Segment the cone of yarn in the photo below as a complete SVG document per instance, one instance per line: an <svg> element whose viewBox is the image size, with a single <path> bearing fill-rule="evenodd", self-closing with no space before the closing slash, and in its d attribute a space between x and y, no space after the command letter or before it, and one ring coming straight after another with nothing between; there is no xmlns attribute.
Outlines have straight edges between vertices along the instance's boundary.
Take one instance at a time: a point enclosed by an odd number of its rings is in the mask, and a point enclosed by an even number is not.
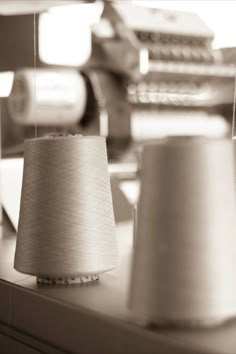
<svg viewBox="0 0 236 354"><path fill-rule="evenodd" d="M64 284L96 280L99 274L114 268L117 263L117 248L115 232L115 226L108 168L105 139L97 136L64 136L52 135L47 137L26 140L24 147L24 167L20 214L14 265L16 270L28 274L37 276L40 283L54 283Z"/></svg>
<svg viewBox="0 0 236 354"><path fill-rule="evenodd" d="M138 218L137 237L133 260L132 275L129 297L129 305L136 319L146 324L199 325L211 325L228 319L236 315L236 230L235 225L236 215L235 198L234 159L232 141L227 139L178 138L174 139L164 139L155 144L144 146L141 176L141 193L138 208Z"/></svg>

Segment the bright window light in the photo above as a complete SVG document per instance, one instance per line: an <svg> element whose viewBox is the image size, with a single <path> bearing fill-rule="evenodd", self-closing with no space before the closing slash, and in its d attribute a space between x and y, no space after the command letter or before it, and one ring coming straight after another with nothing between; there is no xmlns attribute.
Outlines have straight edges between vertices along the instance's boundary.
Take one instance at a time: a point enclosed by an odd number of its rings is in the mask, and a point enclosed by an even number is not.
<svg viewBox="0 0 236 354"><path fill-rule="evenodd" d="M215 38L212 44L214 49L226 47L236 47L236 38L235 34L236 30L236 23L235 19L236 7L236 1L224 0L226 1L214 0L206 0L202 1L196 0L187 1L171 0L166 1L160 0L134 0L133 3L139 5L156 8L174 10L178 11L193 12L199 15L199 16L214 33L215 34Z"/></svg>
<svg viewBox="0 0 236 354"><path fill-rule="evenodd" d="M91 31L90 26L95 23L98 22L102 11L102 3L96 4L82 4L51 8L48 12L41 15L39 22L39 55L41 60L49 64L79 66L84 64L90 56L91 52Z"/></svg>
<svg viewBox="0 0 236 354"><path fill-rule="evenodd" d="M0 75L0 97L8 97L11 91L13 83L14 75L14 73L9 71L10 72L1 72Z"/></svg>

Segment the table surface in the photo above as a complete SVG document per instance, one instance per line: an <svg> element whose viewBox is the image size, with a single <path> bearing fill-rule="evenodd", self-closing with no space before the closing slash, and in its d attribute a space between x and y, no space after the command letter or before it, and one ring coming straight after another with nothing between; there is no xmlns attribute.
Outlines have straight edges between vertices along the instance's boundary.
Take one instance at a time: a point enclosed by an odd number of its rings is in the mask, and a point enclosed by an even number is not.
<svg viewBox="0 0 236 354"><path fill-rule="evenodd" d="M193 329L143 328L136 323L127 305L129 282L129 276L132 252L132 224L128 222L117 225L117 234L119 246L119 267L115 270L101 275L98 282L88 284L56 287L37 285L35 277L25 275L14 270L13 266L16 238L15 233L5 220L4 225L0 227L0 322L13 329L19 331L39 340L49 344L63 351L74 353L105 353L119 354L128 353L151 353L172 354L177 353L236 354L236 321L231 321L220 326L204 329Z"/></svg>

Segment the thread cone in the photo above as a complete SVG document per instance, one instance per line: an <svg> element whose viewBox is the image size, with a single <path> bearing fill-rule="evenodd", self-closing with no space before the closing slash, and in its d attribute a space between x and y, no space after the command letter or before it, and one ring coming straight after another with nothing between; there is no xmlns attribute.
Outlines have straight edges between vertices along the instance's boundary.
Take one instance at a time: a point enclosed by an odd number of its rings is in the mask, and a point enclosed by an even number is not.
<svg viewBox="0 0 236 354"><path fill-rule="evenodd" d="M141 181L142 180L141 196L138 207L138 225L137 238L134 256L130 294L130 306L136 317L151 323L174 323L211 324L236 315L236 235L235 222L236 214L235 199L234 158L231 140L226 139L208 140L199 138L185 139L165 139L164 141L144 147Z"/></svg>
<svg viewBox="0 0 236 354"><path fill-rule="evenodd" d="M108 169L105 139L101 137L63 136L65 137L51 137L31 139L25 141L24 169L20 215L14 266L18 271L40 277L68 277L101 273L116 267L117 255L114 218Z"/></svg>

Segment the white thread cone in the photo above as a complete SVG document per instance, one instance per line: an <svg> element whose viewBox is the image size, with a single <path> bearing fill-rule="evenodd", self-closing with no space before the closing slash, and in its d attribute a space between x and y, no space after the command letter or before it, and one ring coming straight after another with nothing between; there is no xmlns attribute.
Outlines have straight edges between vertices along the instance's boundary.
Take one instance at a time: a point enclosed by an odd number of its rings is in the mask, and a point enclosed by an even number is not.
<svg viewBox="0 0 236 354"><path fill-rule="evenodd" d="M35 124L35 109L37 113L37 126L63 126L76 125L82 118L86 109L87 95L86 86L84 78L79 74L77 70L68 70L58 69L54 71L44 68L37 68L37 72L35 69L21 69L16 71L14 75L14 80L12 90L7 102L8 104L8 110L13 120L18 124L32 126ZM37 94L35 96L35 89Z"/></svg>
<svg viewBox="0 0 236 354"><path fill-rule="evenodd" d="M69 137L50 137L25 140L24 170L20 216L15 257L15 268L21 272L42 277L67 277L102 273L115 267L117 262L117 252L115 232L115 227L108 169L105 139L100 137L67 136Z"/></svg>
<svg viewBox="0 0 236 354"><path fill-rule="evenodd" d="M226 139L218 140L207 140L199 138L185 139L166 139L154 145L145 146L143 155L141 195L138 210L138 220L137 241L134 254L130 295L130 306L136 319L150 323L197 324L212 324L236 315L236 233L235 223L236 215L235 198L234 163L232 142Z"/></svg>

